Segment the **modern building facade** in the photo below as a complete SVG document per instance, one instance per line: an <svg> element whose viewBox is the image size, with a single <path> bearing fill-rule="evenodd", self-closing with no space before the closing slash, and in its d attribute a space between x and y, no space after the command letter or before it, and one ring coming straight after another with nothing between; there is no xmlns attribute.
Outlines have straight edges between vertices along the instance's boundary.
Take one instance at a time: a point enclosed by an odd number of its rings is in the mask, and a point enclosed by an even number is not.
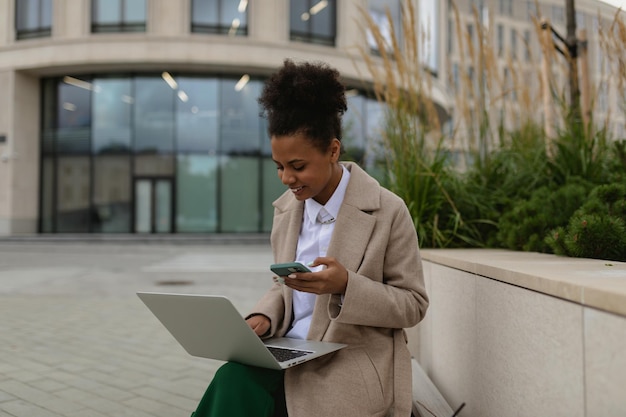
<svg viewBox="0 0 626 417"><path fill-rule="evenodd" d="M0 235L44 233L262 233L271 230L272 202L283 190L272 161L266 129L257 101L264 79L286 59L326 61L342 72L349 90L349 108L344 120L344 148L369 168L384 108L366 93L370 81L361 51L375 52L362 22L364 9L384 27L387 7L394 21L400 20L401 0L178 0L0 0ZM453 113L453 102L448 98L449 82L461 52L454 45L450 2L430 0L415 1L429 44L423 62L434 76L433 95L441 107ZM529 29L527 2L485 0L477 6L495 13L502 28L503 48L515 48L516 39ZM589 16L597 16L599 6L609 19L614 10L592 0L578 1L576 6L585 8ZM459 0L457 6L469 25L473 1ZM542 7L557 7L558 1L542 0Z"/></svg>

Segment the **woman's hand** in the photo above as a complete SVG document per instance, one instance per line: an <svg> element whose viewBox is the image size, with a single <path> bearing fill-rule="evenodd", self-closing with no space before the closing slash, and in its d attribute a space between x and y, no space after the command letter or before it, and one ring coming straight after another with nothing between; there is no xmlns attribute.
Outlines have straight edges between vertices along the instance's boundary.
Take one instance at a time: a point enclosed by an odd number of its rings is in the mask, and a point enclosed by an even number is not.
<svg viewBox="0 0 626 417"><path fill-rule="evenodd" d="M334 258L330 257L317 257L314 262L308 265L313 267L321 265L326 267L319 272L311 272L293 273L284 279L286 285L291 288L299 291L317 294L344 294L346 290L348 279L348 270Z"/></svg>
<svg viewBox="0 0 626 417"><path fill-rule="evenodd" d="M270 327L270 322L269 318L262 314L258 314L250 317L246 320L247 323L252 329L259 337L265 335L269 331Z"/></svg>

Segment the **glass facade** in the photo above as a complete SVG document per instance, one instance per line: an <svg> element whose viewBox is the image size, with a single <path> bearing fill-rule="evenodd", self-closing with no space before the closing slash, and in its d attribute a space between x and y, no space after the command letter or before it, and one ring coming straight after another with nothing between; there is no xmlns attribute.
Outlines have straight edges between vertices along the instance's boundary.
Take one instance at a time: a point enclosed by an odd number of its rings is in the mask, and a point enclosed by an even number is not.
<svg viewBox="0 0 626 417"><path fill-rule="evenodd" d="M268 232L271 228L273 209L271 203L286 189L279 180L272 160L269 140L257 100L262 88L263 79L164 73L158 74L114 74L52 78L44 79L42 85L43 108L40 231L50 233L249 233ZM344 118L344 146L347 158L355 160L374 170L378 127L384 112L377 102L351 90L349 96L349 108Z"/></svg>

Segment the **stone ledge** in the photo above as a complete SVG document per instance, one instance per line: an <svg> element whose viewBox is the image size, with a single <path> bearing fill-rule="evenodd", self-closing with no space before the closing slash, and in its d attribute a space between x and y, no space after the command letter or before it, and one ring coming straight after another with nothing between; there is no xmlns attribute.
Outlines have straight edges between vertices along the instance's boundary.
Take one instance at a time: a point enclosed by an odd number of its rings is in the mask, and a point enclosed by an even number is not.
<svg viewBox="0 0 626 417"><path fill-rule="evenodd" d="M421 255L424 260L450 267L577 303L581 305L620 315L626 317L626 263L621 262L582 258L572 258L532 252L520 252L496 249L421 249Z"/></svg>

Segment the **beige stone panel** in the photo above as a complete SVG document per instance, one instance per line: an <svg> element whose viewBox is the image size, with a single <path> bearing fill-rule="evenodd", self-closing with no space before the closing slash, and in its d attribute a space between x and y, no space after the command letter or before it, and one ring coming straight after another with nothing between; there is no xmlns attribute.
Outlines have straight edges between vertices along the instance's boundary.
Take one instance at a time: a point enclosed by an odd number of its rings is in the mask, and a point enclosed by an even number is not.
<svg viewBox="0 0 626 417"><path fill-rule="evenodd" d="M289 41L289 17L288 2L285 0L265 0L262 2L250 0L248 2L249 35L250 39L254 39L264 43L269 42L273 43L284 44Z"/></svg>
<svg viewBox="0 0 626 417"><path fill-rule="evenodd" d="M80 38L90 35L91 15L91 0L54 0L53 11L52 37L56 39L69 38Z"/></svg>
<svg viewBox="0 0 626 417"><path fill-rule="evenodd" d="M59 75L95 72L119 71L162 70L165 66L171 71L229 71L238 72L245 70L260 72L272 72L288 57L297 60L327 61L339 70L346 79L360 84L363 76L355 66L354 57L349 55L343 50L296 42L285 44L261 42L245 38L195 34L183 37L168 37L143 34L114 33L95 35L79 40L70 39L54 42L40 39L28 40L28 48L11 48L0 54L0 70L11 69L24 71L41 76Z"/></svg>
<svg viewBox="0 0 626 417"><path fill-rule="evenodd" d="M368 51L365 34L365 22L361 15L361 7L367 8L367 3L360 1L339 1L337 4L337 35L336 44L337 48L347 50L359 56L358 47Z"/></svg>
<svg viewBox="0 0 626 417"><path fill-rule="evenodd" d="M39 79L22 73L16 72L14 76L14 90L12 95L14 108L12 136L13 140L12 157L9 162L12 173L12 181L10 185L13 191L10 207L11 217L15 226L12 233L36 233L39 202L39 154L40 118Z"/></svg>
<svg viewBox="0 0 626 417"><path fill-rule="evenodd" d="M11 178L12 172L8 157L10 150L10 143L13 139L9 132L12 130L12 123L11 119L13 110L13 105L10 92L13 90L12 81L13 79L11 71L0 72L0 91L5 93L0 95L0 135L6 135L6 143L0 143L0 235L8 233L10 229L9 225L11 193Z"/></svg>
<svg viewBox="0 0 626 417"><path fill-rule="evenodd" d="M476 277L458 270L433 264L431 268L431 278L430 305L429 310L431 331L431 371L428 375L454 410L463 402L467 403L466 415L481 415L474 412L476 406L474 393L477 357L476 346L476 307L477 303L475 297Z"/></svg>
<svg viewBox="0 0 626 417"><path fill-rule="evenodd" d="M474 368L473 395L466 398L472 411L468 414L484 417L521 416L584 417L584 406L583 337L582 332L583 306L489 279L478 278L477 282L476 305L478 329L475 338L477 344Z"/></svg>
<svg viewBox="0 0 626 417"><path fill-rule="evenodd" d="M147 29L150 34L167 36L178 35L187 35L190 31L190 25L191 1L152 0L147 2L147 7L148 25Z"/></svg>
<svg viewBox="0 0 626 417"><path fill-rule="evenodd" d="M0 0L0 47L7 44L14 39L14 29L15 19L13 18L14 14L14 8L15 0Z"/></svg>
<svg viewBox="0 0 626 417"><path fill-rule="evenodd" d="M626 415L626 397L625 393L626 385L626 318L585 307L584 314L585 336L585 363L586 401L587 407L586 416L621 417Z"/></svg>

